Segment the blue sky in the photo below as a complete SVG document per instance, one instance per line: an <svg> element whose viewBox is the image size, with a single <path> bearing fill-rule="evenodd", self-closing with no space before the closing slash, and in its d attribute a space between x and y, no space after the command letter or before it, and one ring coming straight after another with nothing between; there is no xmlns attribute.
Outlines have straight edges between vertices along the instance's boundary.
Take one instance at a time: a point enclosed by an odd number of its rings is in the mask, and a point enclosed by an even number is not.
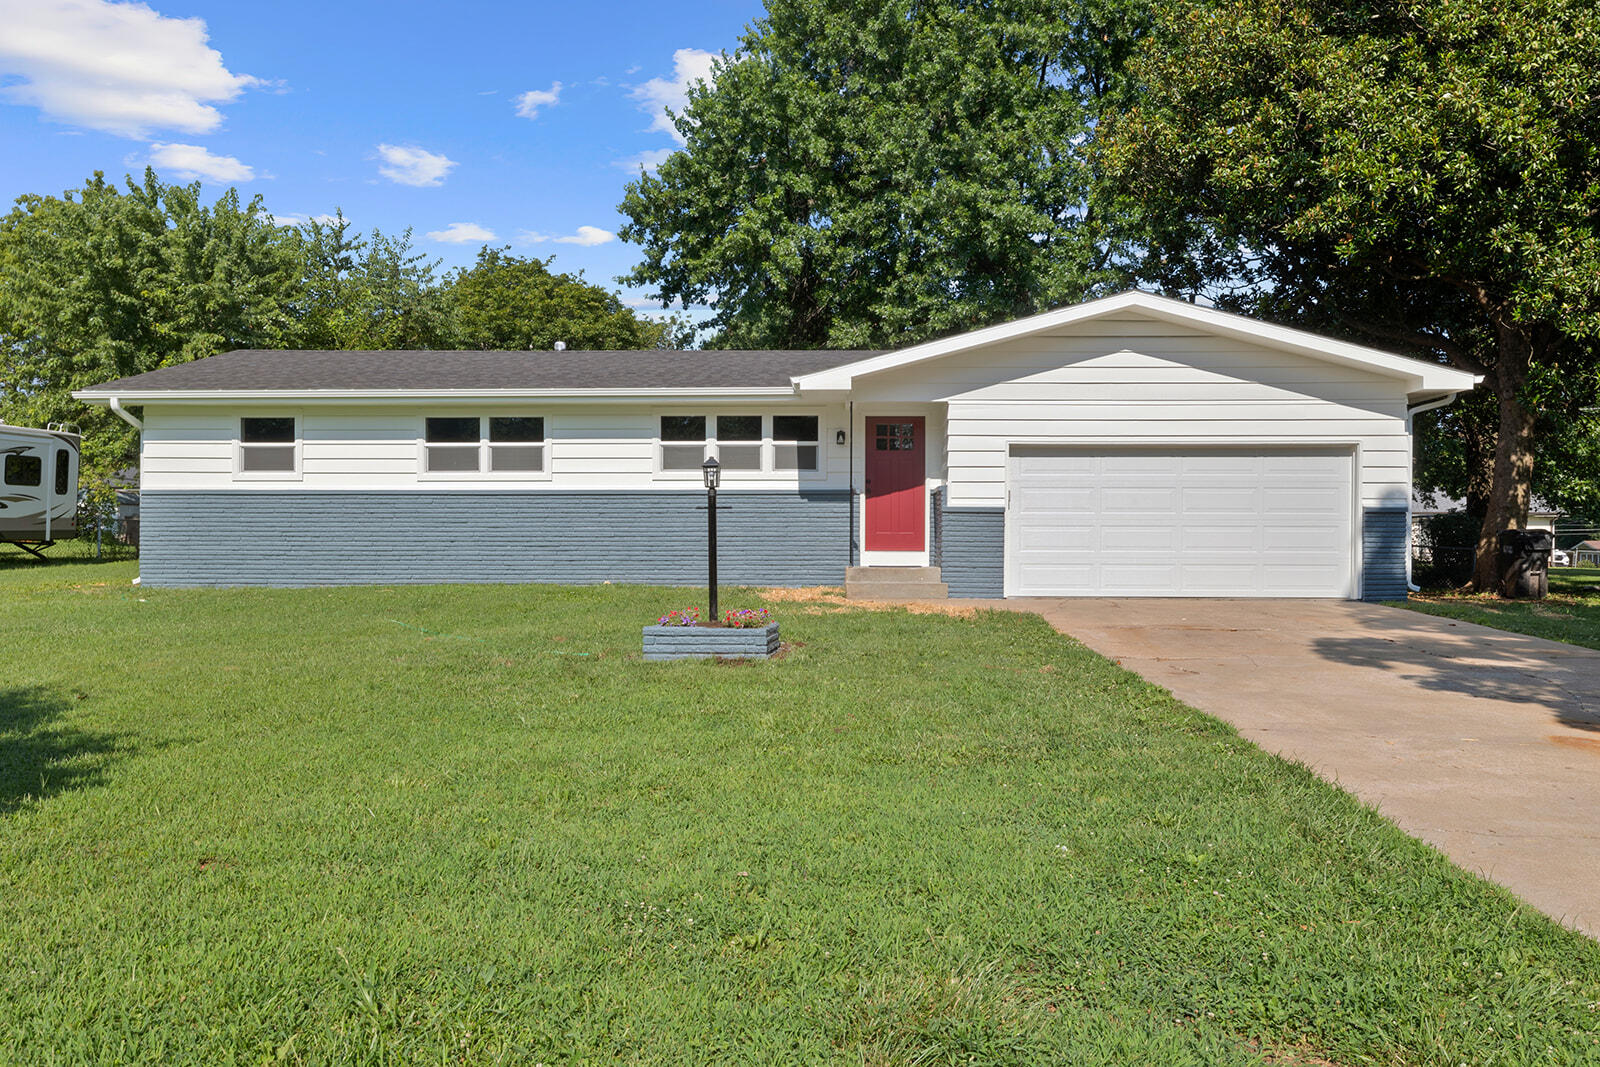
<svg viewBox="0 0 1600 1067"><path fill-rule="evenodd" d="M202 180L209 200L233 184L283 220L320 216L341 208L357 229L414 230L419 248L448 267L470 263L481 244L511 245L519 255L555 256L555 266L608 286L637 261L637 248L613 238L623 220L616 210L625 182L678 145L661 112L664 105L681 100L685 81L706 74L711 54L732 49L745 26L762 13L760 0L701 0L669 6L656 3L371 2L367 1L248 3L226 0L152 0L151 4L87 0L0 0L0 191L7 205L24 192L55 194L78 186L96 169L118 179L152 161L165 180Z"/></svg>

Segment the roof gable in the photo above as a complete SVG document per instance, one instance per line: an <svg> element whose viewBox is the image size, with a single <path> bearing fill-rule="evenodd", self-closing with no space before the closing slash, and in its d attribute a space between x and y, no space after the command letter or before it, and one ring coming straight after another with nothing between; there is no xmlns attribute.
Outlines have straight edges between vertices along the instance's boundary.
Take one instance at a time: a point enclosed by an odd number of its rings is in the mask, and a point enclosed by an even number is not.
<svg viewBox="0 0 1600 1067"><path fill-rule="evenodd" d="M861 378L1034 335L1058 333L1092 321L1136 316L1181 325L1210 333L1403 380L1410 394L1440 394L1470 390L1479 380L1467 372L1213 309L1138 291L1128 292L897 350L795 377L794 383L799 391L848 391Z"/></svg>

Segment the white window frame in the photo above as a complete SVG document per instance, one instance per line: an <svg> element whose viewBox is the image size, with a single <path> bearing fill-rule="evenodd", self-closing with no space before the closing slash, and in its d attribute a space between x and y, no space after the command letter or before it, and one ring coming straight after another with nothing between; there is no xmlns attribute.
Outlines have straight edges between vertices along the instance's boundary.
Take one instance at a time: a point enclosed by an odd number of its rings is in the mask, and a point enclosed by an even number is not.
<svg viewBox="0 0 1600 1067"><path fill-rule="evenodd" d="M303 481L303 447L305 431L303 413L299 410L280 410L236 415L233 421L232 450L232 478L237 481ZM293 444L293 471L247 471L243 469L244 453L248 445L242 441L242 422L248 418L293 418L295 433Z"/></svg>
<svg viewBox="0 0 1600 1067"><path fill-rule="evenodd" d="M419 420L417 428L417 478L424 481L548 481L552 479L552 421L547 413L524 411L464 412L447 410L426 412ZM542 469L537 471L494 471L490 469L492 444L489 439L489 421L493 418L539 418L543 420L544 437L538 442L500 442L521 447L536 446L542 449ZM466 471L429 471L428 464L427 422L428 418L477 418L479 423L479 438L476 444L436 444L432 447L476 449L479 469Z"/></svg>
<svg viewBox="0 0 1600 1067"><path fill-rule="evenodd" d="M702 459L708 455L721 459L721 443L716 436L719 416L758 415L762 421L762 435L759 441L727 442L739 446L760 445L760 464L757 470L737 470L724 467L721 472L722 482L818 481L827 478L827 453L826 440L829 430L824 413L818 409L792 410L772 410L753 405L742 409L673 411L659 410L653 411L652 458L653 477L659 480L702 482L701 470L670 470L663 467L663 445L689 445L693 442L669 442L662 439L660 432L662 416L698 416L706 419L707 434L703 444ZM817 468L810 470L779 470L775 465L777 443L773 436L774 417L781 415L815 417L817 421Z"/></svg>

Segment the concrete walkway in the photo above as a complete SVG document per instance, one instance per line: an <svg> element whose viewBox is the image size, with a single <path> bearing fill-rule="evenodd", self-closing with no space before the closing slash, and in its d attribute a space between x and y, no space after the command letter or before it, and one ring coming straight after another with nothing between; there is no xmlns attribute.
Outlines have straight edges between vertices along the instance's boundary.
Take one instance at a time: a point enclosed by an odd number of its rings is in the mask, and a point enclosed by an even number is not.
<svg viewBox="0 0 1600 1067"><path fill-rule="evenodd" d="M1182 701L1232 723L1242 735L1268 750L1297 760L1376 807L1407 831L1441 849L1460 865L1491 878L1566 925L1600 937L1600 652L1377 605L1335 601L1038 599L995 601L991 606L1037 612L1058 629L1170 691Z"/></svg>

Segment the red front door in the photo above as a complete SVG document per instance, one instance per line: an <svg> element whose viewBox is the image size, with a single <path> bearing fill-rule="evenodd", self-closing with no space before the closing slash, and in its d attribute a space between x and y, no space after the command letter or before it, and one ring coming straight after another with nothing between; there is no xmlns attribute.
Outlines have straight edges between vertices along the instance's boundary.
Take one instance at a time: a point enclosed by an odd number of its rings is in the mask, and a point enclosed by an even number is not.
<svg viewBox="0 0 1600 1067"><path fill-rule="evenodd" d="M866 419L865 502L864 548L869 551L921 551L925 546L926 500L923 416L897 418L870 418Z"/></svg>

